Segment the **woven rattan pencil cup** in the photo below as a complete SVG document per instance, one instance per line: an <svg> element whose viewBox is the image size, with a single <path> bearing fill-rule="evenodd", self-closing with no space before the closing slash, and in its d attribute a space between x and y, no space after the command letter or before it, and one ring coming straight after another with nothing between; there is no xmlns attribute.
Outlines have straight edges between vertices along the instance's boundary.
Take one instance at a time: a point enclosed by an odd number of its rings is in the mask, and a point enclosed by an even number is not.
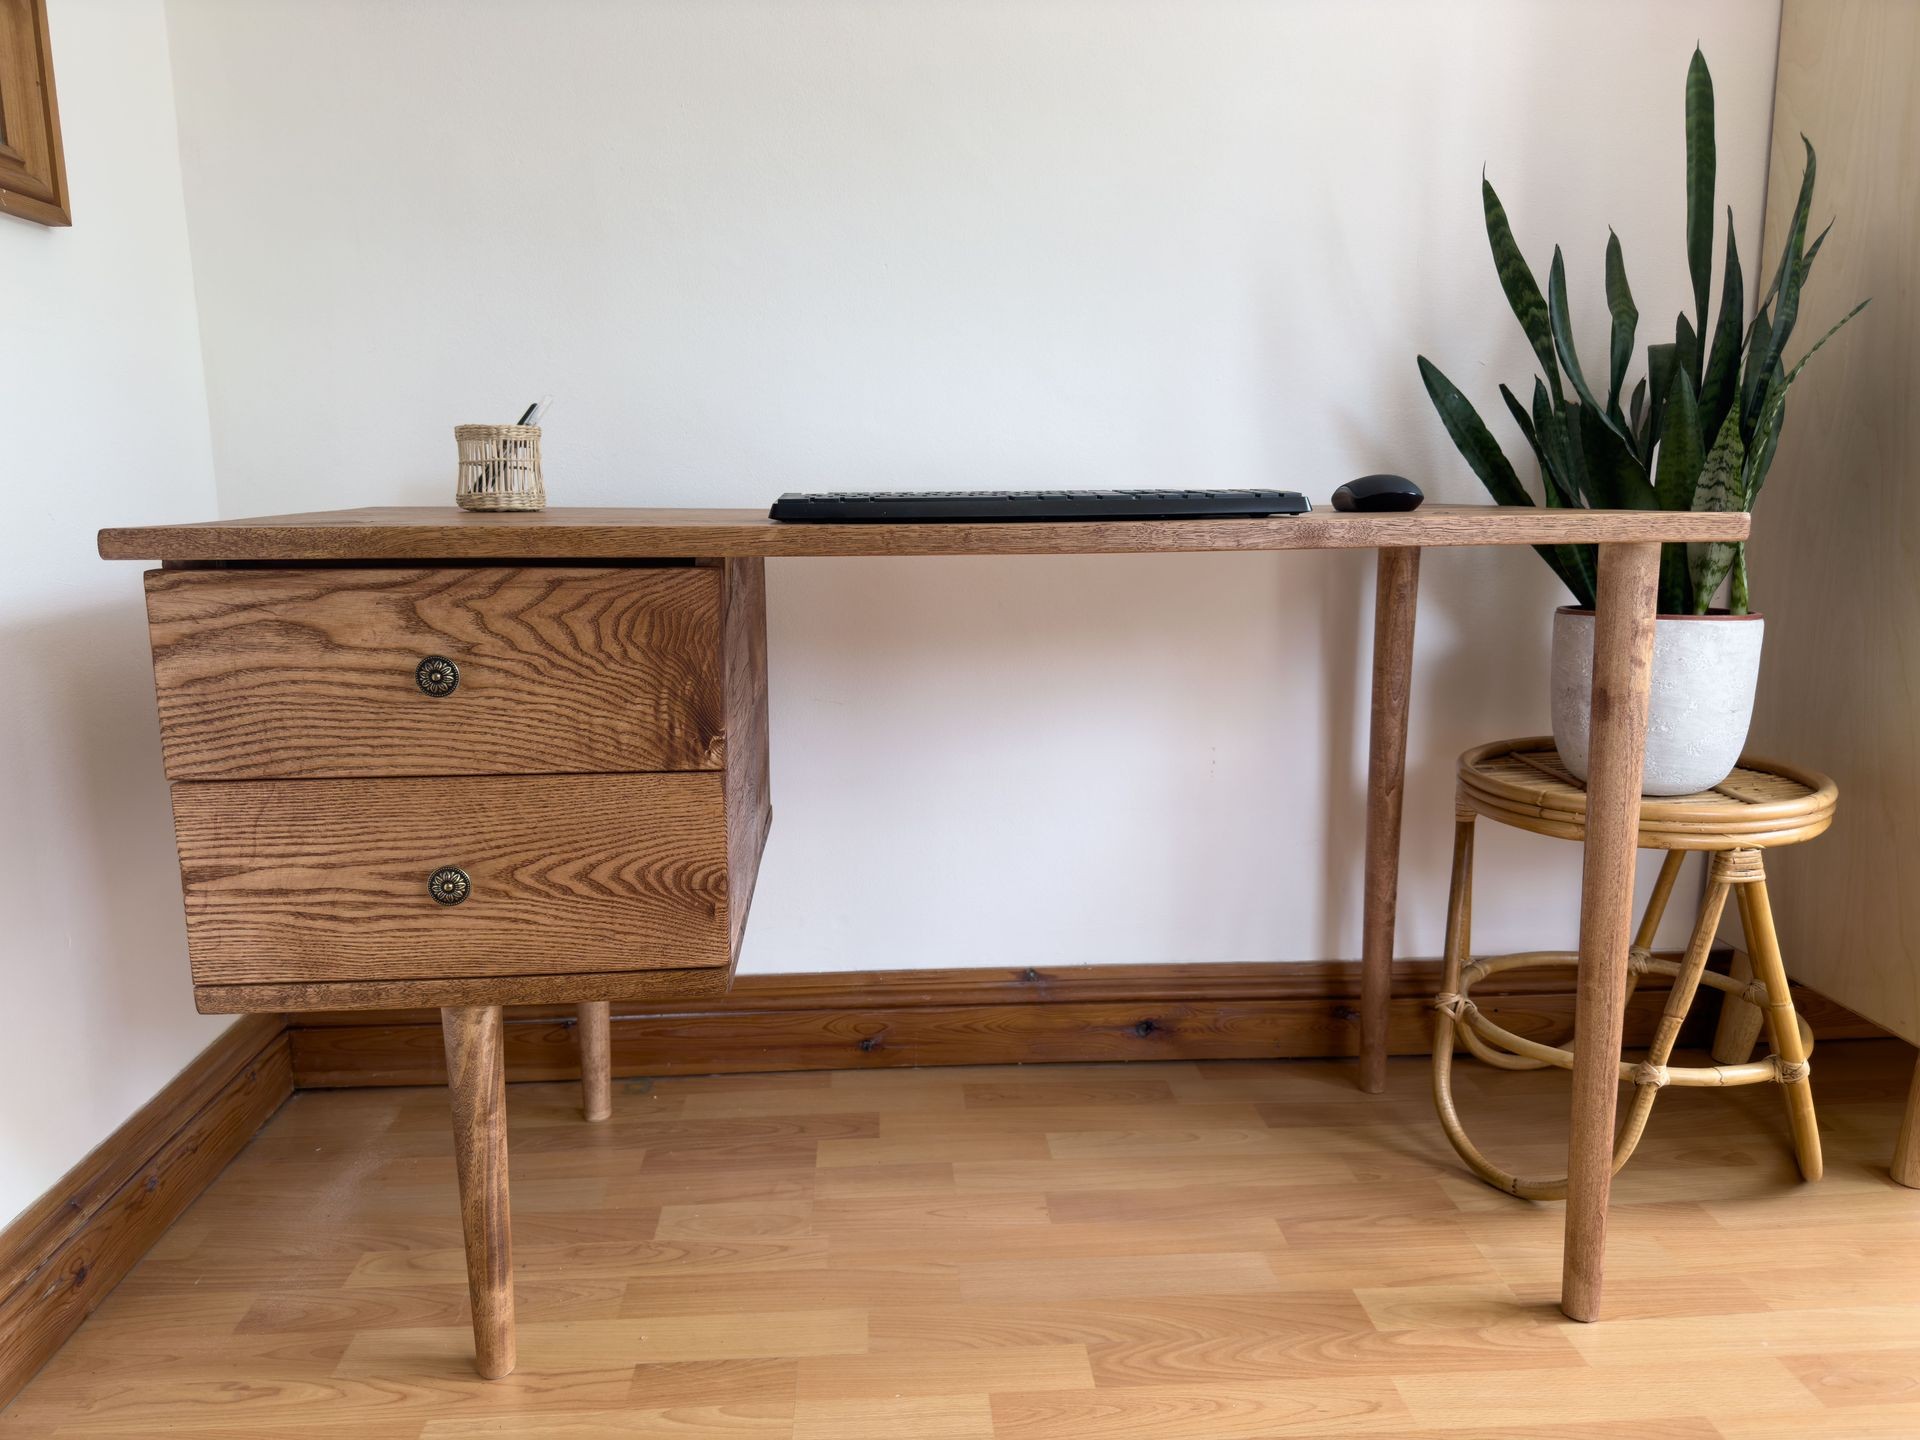
<svg viewBox="0 0 1920 1440"><path fill-rule="evenodd" d="M531 425L495 424L457 425L454 431L458 449L457 502L463 509L489 511L537 511L546 507L540 460L540 427Z"/></svg>

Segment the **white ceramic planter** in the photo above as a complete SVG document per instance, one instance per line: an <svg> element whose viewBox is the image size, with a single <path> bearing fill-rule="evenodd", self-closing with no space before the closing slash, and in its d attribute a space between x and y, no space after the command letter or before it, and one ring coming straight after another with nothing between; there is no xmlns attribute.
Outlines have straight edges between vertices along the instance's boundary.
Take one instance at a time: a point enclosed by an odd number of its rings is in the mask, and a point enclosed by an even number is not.
<svg viewBox="0 0 1920 1440"><path fill-rule="evenodd" d="M1737 763L1749 730L1764 634L1761 615L1721 616L1662 616L1657 618L1653 651L1643 793L1652 796L1690 795L1724 780ZM1583 781L1587 778L1594 623L1593 611L1564 606L1555 613L1552 643L1552 727L1558 754L1570 772Z"/></svg>

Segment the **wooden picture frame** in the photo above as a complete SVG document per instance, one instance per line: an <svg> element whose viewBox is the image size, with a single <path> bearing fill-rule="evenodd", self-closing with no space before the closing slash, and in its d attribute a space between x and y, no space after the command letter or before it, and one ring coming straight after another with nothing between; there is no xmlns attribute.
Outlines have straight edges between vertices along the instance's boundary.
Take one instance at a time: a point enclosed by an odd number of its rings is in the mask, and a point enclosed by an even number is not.
<svg viewBox="0 0 1920 1440"><path fill-rule="evenodd" d="M53 227L72 224L49 42L46 0L0 0L0 212Z"/></svg>

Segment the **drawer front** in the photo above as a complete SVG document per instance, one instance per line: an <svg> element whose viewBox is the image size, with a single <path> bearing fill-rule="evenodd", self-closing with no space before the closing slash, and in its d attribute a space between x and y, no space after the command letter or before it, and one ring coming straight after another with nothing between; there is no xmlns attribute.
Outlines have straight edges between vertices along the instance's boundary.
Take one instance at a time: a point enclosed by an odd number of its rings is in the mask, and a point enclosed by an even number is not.
<svg viewBox="0 0 1920 1440"><path fill-rule="evenodd" d="M727 839L721 774L683 774L283 781L174 785L173 796L192 968L196 985L534 975L730 966L731 960ZM465 898L442 904L430 891L430 877L449 866L465 875Z"/></svg>
<svg viewBox="0 0 1920 1440"><path fill-rule="evenodd" d="M718 769L724 763L720 572L716 568L467 568L149 572L147 588L157 693L167 772L175 780L519 774ZM452 661L458 672L419 671L430 656Z"/></svg>

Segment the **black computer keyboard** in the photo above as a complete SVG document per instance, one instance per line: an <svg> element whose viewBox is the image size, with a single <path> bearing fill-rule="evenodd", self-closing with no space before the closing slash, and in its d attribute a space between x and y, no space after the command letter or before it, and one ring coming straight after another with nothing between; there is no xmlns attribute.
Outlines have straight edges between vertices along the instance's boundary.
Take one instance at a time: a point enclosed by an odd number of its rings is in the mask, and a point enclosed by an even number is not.
<svg viewBox="0 0 1920 1440"><path fill-rule="evenodd" d="M771 508L772 520L808 523L1014 522L1025 521L1255 517L1305 514L1312 506L1298 492L1254 489L1194 490L1090 490L783 493Z"/></svg>

